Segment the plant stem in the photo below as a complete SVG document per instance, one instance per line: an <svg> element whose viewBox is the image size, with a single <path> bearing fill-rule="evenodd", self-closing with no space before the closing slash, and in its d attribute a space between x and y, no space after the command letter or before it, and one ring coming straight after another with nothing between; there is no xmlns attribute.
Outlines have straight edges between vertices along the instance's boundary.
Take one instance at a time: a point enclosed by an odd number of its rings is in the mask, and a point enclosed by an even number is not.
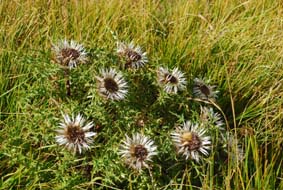
<svg viewBox="0 0 283 190"><path fill-rule="evenodd" d="M71 95L71 89L70 76L70 72L69 68L65 69L64 68L64 73L66 81L66 95L70 97Z"/></svg>

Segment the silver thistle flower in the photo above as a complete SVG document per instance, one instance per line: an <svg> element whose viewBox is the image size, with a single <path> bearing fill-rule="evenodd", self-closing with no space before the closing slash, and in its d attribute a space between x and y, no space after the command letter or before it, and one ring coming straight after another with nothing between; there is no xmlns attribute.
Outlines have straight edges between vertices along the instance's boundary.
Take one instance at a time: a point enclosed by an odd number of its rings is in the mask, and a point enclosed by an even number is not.
<svg viewBox="0 0 283 190"><path fill-rule="evenodd" d="M200 119L202 123L203 124L210 127L215 127L221 130L224 130L223 125L224 127L224 123L222 119L221 120L221 115L219 113L215 112L214 111L212 107L208 108L209 107L201 107L201 110Z"/></svg>
<svg viewBox="0 0 283 190"><path fill-rule="evenodd" d="M81 154L84 149L86 149L84 150L90 149L90 144L92 144L93 140L93 138L91 138L97 134L94 132L90 132L89 129L93 127L93 123L91 122L90 122L85 125L85 120L79 113L76 117L72 116L71 119L68 114L63 114L63 116L64 120L60 123L60 129L56 130L58 134L55 138L57 143L60 145L65 145L65 147L69 150L74 152L74 153L78 152Z"/></svg>
<svg viewBox="0 0 283 190"><path fill-rule="evenodd" d="M204 154L206 156L208 155L208 151L210 148L211 141L209 136L205 136L206 130L198 125L199 124L193 124L189 121L183 124L183 127L177 127L177 129L173 132L171 134L172 139L177 149L179 154L183 154L184 155L186 159L190 158L199 162L200 157L200 153Z"/></svg>
<svg viewBox="0 0 283 190"><path fill-rule="evenodd" d="M220 135L222 135L223 145L224 150L230 157L232 162L236 163L241 162L244 160L244 153L243 149L239 143L238 137L237 139L233 134L232 134L228 132L225 133Z"/></svg>
<svg viewBox="0 0 283 190"><path fill-rule="evenodd" d="M187 82L185 77L183 73L176 68L174 68L172 72L169 72L168 68L166 68L160 67L157 72L158 82L161 87L163 87L164 91L167 93L172 93L176 94L178 91L179 90L181 91L185 89L186 87Z"/></svg>
<svg viewBox="0 0 283 190"><path fill-rule="evenodd" d="M100 71L101 76L98 77L98 75L96 78L98 82L98 91L101 96L107 99L116 100L120 100L124 99L128 91L128 86L126 81L125 81L121 72L117 72L116 70L111 68L112 69L104 69Z"/></svg>
<svg viewBox="0 0 283 190"><path fill-rule="evenodd" d="M85 63L87 60L87 54L84 48L81 44L79 44L72 40L69 42L66 40L62 40L56 45L54 45L53 43L52 48L55 54L56 60L58 63L65 67L67 67L70 69L76 67L78 63Z"/></svg>
<svg viewBox="0 0 283 190"><path fill-rule="evenodd" d="M117 46L117 53L126 60L125 67L130 68L136 69L140 68L144 66L148 63L148 59L146 53L147 52L143 52L140 46L136 46L136 48L132 41L131 43L127 45L121 42L118 42Z"/></svg>
<svg viewBox="0 0 283 190"><path fill-rule="evenodd" d="M149 168L149 166L147 162L151 162L152 156L157 155L157 148L154 144L153 140L141 134L137 133L130 138L130 137L126 135L126 140L121 143L119 153L124 159L126 164L130 166L130 167L139 171L144 167Z"/></svg>
<svg viewBox="0 0 283 190"><path fill-rule="evenodd" d="M208 99L215 100L217 97L217 95L219 91L215 91L215 87L217 86L211 86L206 84L202 79L196 78L194 80L193 94L197 97L204 100L210 100Z"/></svg>

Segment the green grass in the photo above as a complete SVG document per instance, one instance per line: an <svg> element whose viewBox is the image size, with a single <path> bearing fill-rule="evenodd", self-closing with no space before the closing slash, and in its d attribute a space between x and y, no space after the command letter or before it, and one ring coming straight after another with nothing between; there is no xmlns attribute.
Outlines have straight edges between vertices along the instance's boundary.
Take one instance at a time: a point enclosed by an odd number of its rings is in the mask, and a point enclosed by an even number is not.
<svg viewBox="0 0 283 190"><path fill-rule="evenodd" d="M135 1L129 0L91 1L15 1L1 0L0 5L0 133L0 189L169 189L283 189L282 151L283 141L282 129L283 115L283 90L282 85L283 67L283 11L283 4L279 1L262 0L238 1L234 0L190 1L185 0ZM244 150L245 158L242 163L234 164L229 154L226 160L215 145L209 156L199 163L177 156L169 135L176 125L188 120L198 120L199 106L206 104L192 100L192 86L194 77L205 77L210 79L220 92L215 107L224 113L228 123L227 130L236 135ZM95 87L95 77L101 67L114 67L119 69L119 61L116 51L116 37L120 40L128 42L133 41L141 46L148 53L149 63L146 67L135 72L123 70L124 75L130 86L129 93L126 101L116 102L106 102L98 96ZM87 119L95 122L97 135L91 150L81 155L73 155L55 143L56 130L62 118L61 112L72 113L82 113ZM120 144L126 133L130 135L135 132L141 132L151 137L158 146L159 155L154 158L151 170L145 169L140 175L127 167L117 153ZM66 97L64 75L52 57L51 44L65 38L75 40L84 45L89 55L90 62L71 71L72 96ZM161 93L156 83L155 69L160 66L177 67L184 72L188 81L187 90L172 97ZM137 126L138 119L146 121L144 126ZM87 98L91 94L93 98Z"/></svg>

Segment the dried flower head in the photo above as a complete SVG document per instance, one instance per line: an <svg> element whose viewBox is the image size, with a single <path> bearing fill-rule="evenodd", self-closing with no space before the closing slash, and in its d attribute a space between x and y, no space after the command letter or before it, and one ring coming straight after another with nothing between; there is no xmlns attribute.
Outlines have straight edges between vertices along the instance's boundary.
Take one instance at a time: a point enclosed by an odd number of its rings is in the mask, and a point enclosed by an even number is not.
<svg viewBox="0 0 283 190"><path fill-rule="evenodd" d="M185 122L187 123L184 123L183 127L177 127L175 131L171 133L171 136L174 143L177 149L179 154L183 154L187 160L189 158L196 160L198 162L200 157L200 153L201 153L207 156L208 155L208 151L210 148L211 141L209 136L205 136L206 130L202 128L197 124L193 124L189 121Z"/></svg>
<svg viewBox="0 0 283 190"><path fill-rule="evenodd" d="M183 90L186 88L187 81L183 73L176 68L174 68L172 72L169 72L168 68L166 68L160 67L157 72L158 82L161 87L163 87L164 91L167 93L172 93L176 94L178 90L182 91Z"/></svg>
<svg viewBox="0 0 283 190"><path fill-rule="evenodd" d="M127 89L128 87L127 82L125 81L121 72L117 72L116 70L111 68L112 69L104 69L100 71L101 76L99 77L97 76L96 78L98 82L98 91L101 96L107 99L116 100L120 100L124 99L128 91Z"/></svg>
<svg viewBox="0 0 283 190"><path fill-rule="evenodd" d="M157 148L154 144L153 140L141 134L137 133L136 133L131 138L126 135L126 140L121 143L119 153L125 160L126 164L133 168L133 169L140 170L144 167L149 168L149 166L147 162L151 162L152 156L157 155Z"/></svg>
<svg viewBox="0 0 283 190"><path fill-rule="evenodd" d="M118 42L118 44L117 53L126 60L125 67L128 68L138 69L139 68L145 66L146 63L148 63L148 59L146 54L147 53L142 51L140 46L136 46L136 48L132 41L131 43L127 45L121 42Z"/></svg>
<svg viewBox="0 0 283 190"><path fill-rule="evenodd" d="M201 110L200 119L205 126L208 126L213 128L215 127L221 130L224 130L223 125L224 127L224 123L222 119L221 120L221 115L219 113L215 112L214 111L212 107L208 108L209 107L201 107Z"/></svg>
<svg viewBox="0 0 283 190"><path fill-rule="evenodd" d="M206 84L202 79L196 78L194 80L193 94L197 97L204 100L215 100L216 97L217 99L217 95L218 91L215 91L215 86L211 86Z"/></svg>
<svg viewBox="0 0 283 190"><path fill-rule="evenodd" d="M66 67L71 68L69 69L76 67L78 63L85 63L87 60L87 54L84 48L81 44L79 44L72 40L69 42L66 40L62 40L56 45L52 45L52 48L54 52L56 57L56 61L63 66Z"/></svg>
<svg viewBox="0 0 283 190"><path fill-rule="evenodd" d="M68 114L64 114L63 113L64 121L60 123L60 128L61 129L57 130L58 135L55 137L56 141L59 145L65 145L69 150L74 152L74 153L78 152L81 154L84 148L85 149L90 149L90 144L92 144L93 138L91 138L97 134L94 132L90 132L89 129L93 127L93 123L91 122L84 125L85 121L85 120L79 113L74 119L73 115L71 119Z"/></svg>

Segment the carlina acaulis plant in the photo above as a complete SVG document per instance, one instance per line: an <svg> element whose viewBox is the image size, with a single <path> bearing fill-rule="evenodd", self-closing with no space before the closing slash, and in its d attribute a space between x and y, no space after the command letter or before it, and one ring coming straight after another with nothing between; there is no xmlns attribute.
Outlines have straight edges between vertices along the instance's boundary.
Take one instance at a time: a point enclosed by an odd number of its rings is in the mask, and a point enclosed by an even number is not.
<svg viewBox="0 0 283 190"><path fill-rule="evenodd" d="M135 46L133 42L126 44L122 42L117 42L117 52L120 57L126 60L124 64L123 67L124 68L138 69L145 66L148 62L147 52L143 52L140 46Z"/></svg>
<svg viewBox="0 0 283 190"><path fill-rule="evenodd" d="M122 142L120 146L119 153L127 165L131 168L140 172L144 168L149 168L149 162L152 162L152 157L158 154L157 150L157 146L154 145L154 141L150 138L142 134L138 133L132 135L132 138L130 137L126 134L126 139Z"/></svg>
<svg viewBox="0 0 283 190"><path fill-rule="evenodd" d="M76 116L72 115L71 117L67 114L61 114L63 115L63 119L60 123L59 125L59 129L55 130L57 131L57 136L55 137L56 141L59 145L65 146L68 150L74 153L74 154L77 153L81 154L84 150L89 150L91 145L93 142L93 138L97 133L90 131L91 128L93 128L93 122L88 122L88 124L81 114L77 114Z"/></svg>
<svg viewBox="0 0 283 190"><path fill-rule="evenodd" d="M55 55L55 59L57 63L61 66L64 72L64 76L66 81L66 92L67 96L71 96L71 90L70 73L71 69L77 67L78 64L87 62L87 54L83 45L79 44L76 42L72 40L69 43L66 39L59 41L57 45L52 44L52 49Z"/></svg>

